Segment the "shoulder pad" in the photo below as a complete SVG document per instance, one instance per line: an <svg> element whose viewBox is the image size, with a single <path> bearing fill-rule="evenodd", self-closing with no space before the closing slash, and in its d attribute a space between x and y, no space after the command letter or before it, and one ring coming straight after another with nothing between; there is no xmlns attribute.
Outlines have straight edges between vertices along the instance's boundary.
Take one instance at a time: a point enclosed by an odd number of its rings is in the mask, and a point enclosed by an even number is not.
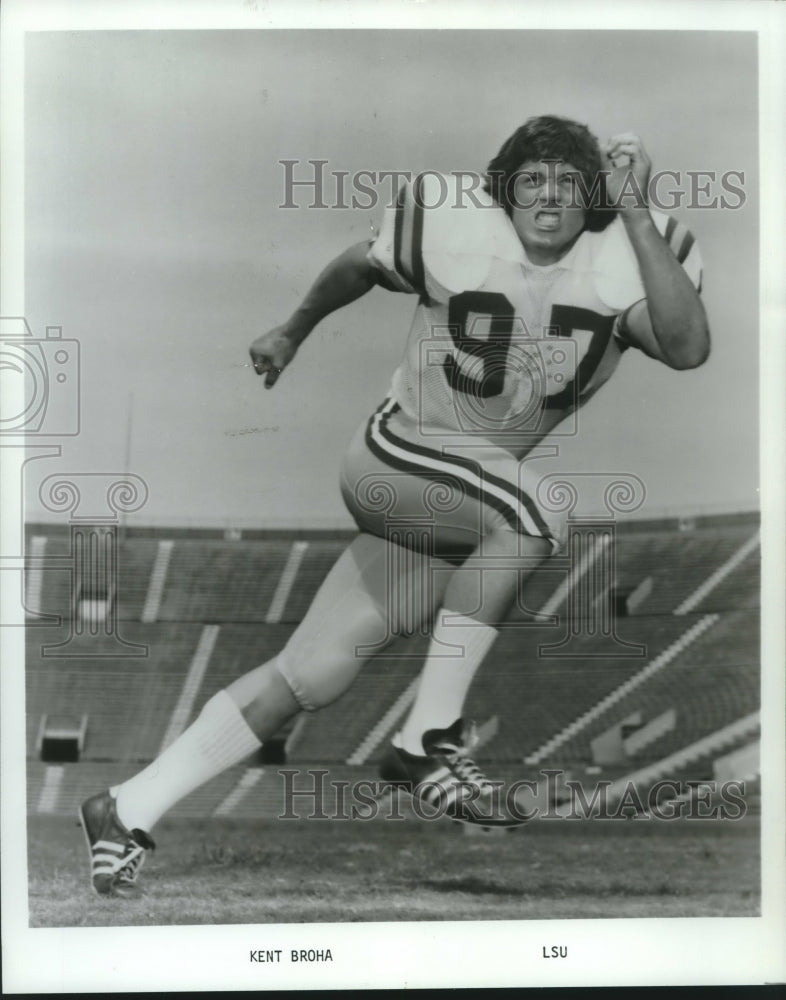
<svg viewBox="0 0 786 1000"><path fill-rule="evenodd" d="M617 217L602 233L586 234L589 248L589 267L592 272L596 292L605 305L617 311L623 310L646 295L635 253L621 219ZM673 218L651 209L650 214L659 232L663 235L696 287L700 286L701 274L701 261L698 248L692 235L684 225Z"/></svg>

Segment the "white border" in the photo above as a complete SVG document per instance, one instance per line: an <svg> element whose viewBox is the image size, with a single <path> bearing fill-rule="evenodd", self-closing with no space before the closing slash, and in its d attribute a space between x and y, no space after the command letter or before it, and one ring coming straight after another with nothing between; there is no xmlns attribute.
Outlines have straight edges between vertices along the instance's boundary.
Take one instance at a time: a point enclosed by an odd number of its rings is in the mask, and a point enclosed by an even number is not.
<svg viewBox="0 0 786 1000"><path fill-rule="evenodd" d="M760 122L762 178L762 373L761 408L762 443L764 556L763 709L765 713L763 847L763 917L755 919L443 923L231 926L178 928L28 929L25 838L24 739L21 628L4 637L2 814L4 987L10 992L248 989L342 987L751 984L786 980L784 882L784 732L783 627L784 575L783 552L785 498L782 438L785 423L782 374L786 368L783 276L786 272L783 201L786 73L786 5L769 2L593 3L480 3L473 0L402 0L373 3L315 0L191 0L189 4L132 0L71 2L8 0L2 6L2 206L3 238L1 315L24 315L23 268L24 165L22 84L24 32L37 30L268 28L457 28L684 29L758 32L760 56ZM310 947L332 948L332 966L251 966L247 951L259 947ZM571 961L552 969L535 960L541 946L555 941L569 946Z"/></svg>

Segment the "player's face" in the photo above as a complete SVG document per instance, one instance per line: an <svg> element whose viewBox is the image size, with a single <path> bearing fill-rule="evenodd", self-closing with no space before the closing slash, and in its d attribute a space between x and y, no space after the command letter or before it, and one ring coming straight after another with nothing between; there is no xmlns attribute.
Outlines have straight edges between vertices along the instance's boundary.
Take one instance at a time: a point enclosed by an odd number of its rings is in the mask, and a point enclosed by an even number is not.
<svg viewBox="0 0 786 1000"><path fill-rule="evenodd" d="M578 183L580 172L569 163L558 161L528 161L519 168L512 191L512 203L511 220L529 258L533 263L543 265L555 263L568 252L583 229L586 217L581 201Z"/></svg>

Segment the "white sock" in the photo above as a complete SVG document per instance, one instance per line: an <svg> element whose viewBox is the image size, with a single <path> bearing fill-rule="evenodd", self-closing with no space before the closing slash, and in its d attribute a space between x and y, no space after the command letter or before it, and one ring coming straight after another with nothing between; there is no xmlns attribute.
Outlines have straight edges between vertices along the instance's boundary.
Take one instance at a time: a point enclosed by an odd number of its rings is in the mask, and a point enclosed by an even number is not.
<svg viewBox="0 0 786 1000"><path fill-rule="evenodd" d="M261 746L233 699L224 691L220 691L205 704L197 718L159 757L133 778L109 790L116 799L117 818L129 829L137 828L149 832L162 815L184 796L228 768L244 759Z"/></svg>
<svg viewBox="0 0 786 1000"><path fill-rule="evenodd" d="M395 740L396 744L411 753L423 756L422 736L427 730L448 728L461 716L465 697L476 672L497 636L497 630L465 616L456 616L446 625L442 617L455 616L453 612L441 608L436 617L429 649L414 704L402 729ZM450 646L460 646L453 651Z"/></svg>

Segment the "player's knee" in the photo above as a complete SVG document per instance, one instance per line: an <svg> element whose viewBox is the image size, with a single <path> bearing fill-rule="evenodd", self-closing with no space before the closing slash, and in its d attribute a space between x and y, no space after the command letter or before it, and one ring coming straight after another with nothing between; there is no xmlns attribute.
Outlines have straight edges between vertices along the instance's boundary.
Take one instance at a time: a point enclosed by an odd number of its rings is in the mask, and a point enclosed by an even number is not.
<svg viewBox="0 0 786 1000"><path fill-rule="evenodd" d="M303 710L313 712L330 704L338 698L349 688L356 677L361 664L355 664L350 657L342 662L318 662L313 659L300 656L294 656L285 649L276 659L276 668L288 685L295 699Z"/></svg>
<svg viewBox="0 0 786 1000"><path fill-rule="evenodd" d="M558 548L558 543L550 537L543 537L526 534L507 528L498 528L484 536L483 549L488 555L502 559L506 567L519 570L532 569L551 556Z"/></svg>

